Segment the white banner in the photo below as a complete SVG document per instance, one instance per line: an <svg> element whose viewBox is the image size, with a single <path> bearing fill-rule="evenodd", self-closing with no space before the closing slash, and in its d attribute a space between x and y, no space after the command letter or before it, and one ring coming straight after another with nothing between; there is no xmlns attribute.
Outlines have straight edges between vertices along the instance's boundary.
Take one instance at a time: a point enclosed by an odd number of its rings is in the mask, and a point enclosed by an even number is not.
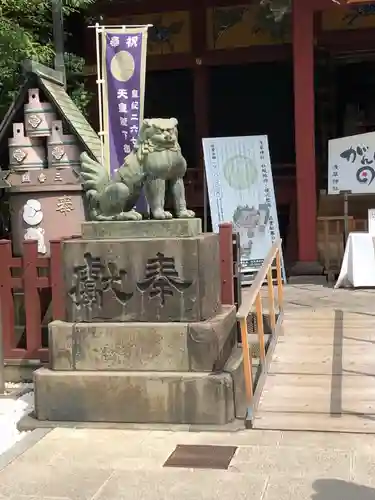
<svg viewBox="0 0 375 500"><path fill-rule="evenodd" d="M340 194L341 191L348 191L354 194L370 194L375 193L375 132L361 134L330 140L328 143L328 194Z"/></svg>
<svg viewBox="0 0 375 500"><path fill-rule="evenodd" d="M258 269L262 264L274 241L280 237L267 136L246 136L248 137L206 138L202 140L213 231L217 233L221 222L232 222L234 229L240 234L241 256L241 271L249 271Z"/></svg>

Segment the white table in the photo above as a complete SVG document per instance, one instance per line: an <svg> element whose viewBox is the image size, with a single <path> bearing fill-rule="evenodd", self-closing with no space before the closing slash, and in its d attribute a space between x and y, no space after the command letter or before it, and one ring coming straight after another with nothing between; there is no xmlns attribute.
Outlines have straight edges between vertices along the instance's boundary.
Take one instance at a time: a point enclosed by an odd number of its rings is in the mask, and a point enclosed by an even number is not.
<svg viewBox="0 0 375 500"><path fill-rule="evenodd" d="M334 288L347 287L375 287L375 236L364 232L354 232L349 234L346 245L342 264L339 277Z"/></svg>

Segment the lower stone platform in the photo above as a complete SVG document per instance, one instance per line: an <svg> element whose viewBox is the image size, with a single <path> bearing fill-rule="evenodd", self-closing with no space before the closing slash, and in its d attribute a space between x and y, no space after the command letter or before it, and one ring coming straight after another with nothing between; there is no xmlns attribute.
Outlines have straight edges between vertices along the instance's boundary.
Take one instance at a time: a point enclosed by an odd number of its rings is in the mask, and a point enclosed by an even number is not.
<svg viewBox="0 0 375 500"><path fill-rule="evenodd" d="M53 321L49 325L50 368L54 370L75 371L104 370L133 371L182 371L207 372L222 370L234 346L236 337L236 311L234 306L222 306L221 311L213 317L203 322L143 323L71 323L60 321Z"/></svg>
<svg viewBox="0 0 375 500"><path fill-rule="evenodd" d="M82 235L83 239L97 240L102 239L153 238L179 238L199 236L202 232L202 223L200 218L193 218L191 219L173 219L157 220L125 221L107 221L103 222L95 221L91 221L82 223Z"/></svg>
<svg viewBox="0 0 375 500"><path fill-rule="evenodd" d="M234 373L166 372L86 371L55 371L41 367L34 373L35 395L35 412L38 420L59 421L143 423L194 424L213 424L222 425L234 420L236 413L236 385L242 393L242 363L231 359L231 364Z"/></svg>

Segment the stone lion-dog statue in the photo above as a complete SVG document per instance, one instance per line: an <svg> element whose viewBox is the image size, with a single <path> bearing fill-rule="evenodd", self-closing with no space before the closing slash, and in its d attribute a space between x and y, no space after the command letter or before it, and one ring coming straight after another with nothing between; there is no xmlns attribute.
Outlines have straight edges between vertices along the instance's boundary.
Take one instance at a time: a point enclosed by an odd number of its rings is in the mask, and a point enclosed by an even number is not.
<svg viewBox="0 0 375 500"><path fill-rule="evenodd" d="M99 221L118 221L141 220L143 216L133 208L136 204L143 188L149 205L152 218L161 220L172 218L172 214L164 209L167 180L173 195L176 218L191 218L195 216L194 212L188 209L186 205L183 177L186 173L187 165L178 141L177 122L176 118L158 119L144 119L133 151L125 157L123 164L111 178L106 167L93 160L84 152L81 156L81 169L79 173L89 203L89 219Z"/></svg>

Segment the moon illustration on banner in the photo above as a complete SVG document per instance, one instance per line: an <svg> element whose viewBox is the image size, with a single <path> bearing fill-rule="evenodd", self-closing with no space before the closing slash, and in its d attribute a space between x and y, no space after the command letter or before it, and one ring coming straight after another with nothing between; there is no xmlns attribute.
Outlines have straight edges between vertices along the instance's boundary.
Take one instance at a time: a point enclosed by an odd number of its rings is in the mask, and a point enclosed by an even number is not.
<svg viewBox="0 0 375 500"><path fill-rule="evenodd" d="M224 176L229 186L236 190L242 190L249 189L257 181L258 173L255 165L251 158L241 155L237 155L228 159L225 163L223 169Z"/></svg>
<svg viewBox="0 0 375 500"><path fill-rule="evenodd" d="M135 62L133 56L127 51L119 51L112 59L110 65L110 70L112 74L115 79L121 82L127 82L133 76L135 69Z"/></svg>

